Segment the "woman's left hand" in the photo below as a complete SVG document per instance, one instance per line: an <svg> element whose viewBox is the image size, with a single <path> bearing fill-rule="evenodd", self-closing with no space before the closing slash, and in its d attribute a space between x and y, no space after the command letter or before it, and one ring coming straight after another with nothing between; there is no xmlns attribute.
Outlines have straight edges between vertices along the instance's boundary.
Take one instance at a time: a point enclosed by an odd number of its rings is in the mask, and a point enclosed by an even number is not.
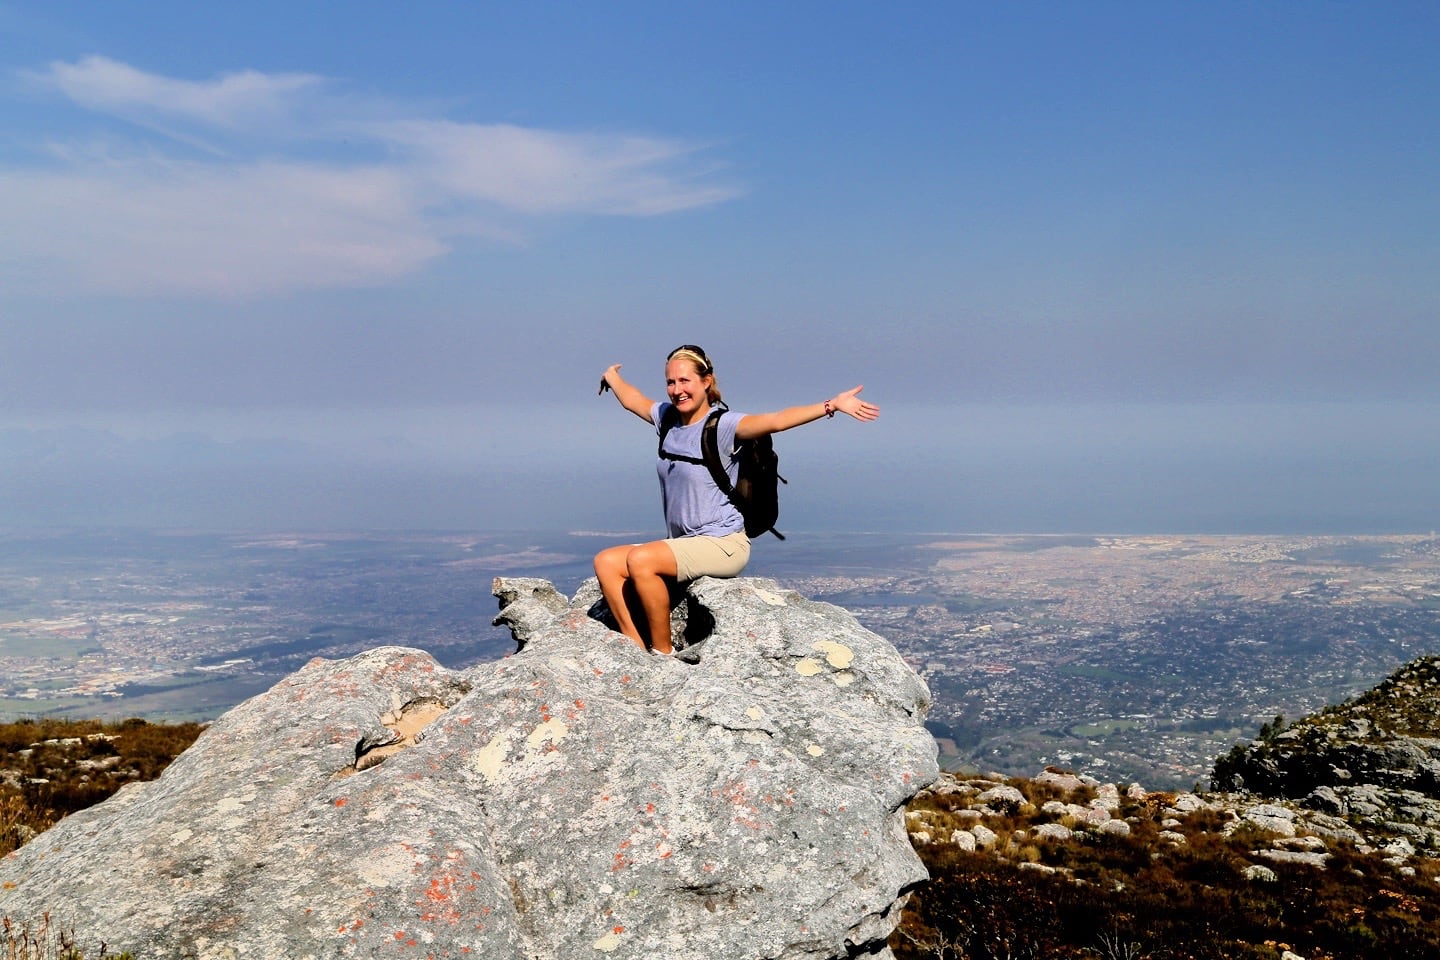
<svg viewBox="0 0 1440 960"><path fill-rule="evenodd" d="M845 413L860 421L872 421L878 418L880 412L879 407L863 400L858 396L863 389L863 384L850 390L843 392L830 401L830 405L834 409Z"/></svg>

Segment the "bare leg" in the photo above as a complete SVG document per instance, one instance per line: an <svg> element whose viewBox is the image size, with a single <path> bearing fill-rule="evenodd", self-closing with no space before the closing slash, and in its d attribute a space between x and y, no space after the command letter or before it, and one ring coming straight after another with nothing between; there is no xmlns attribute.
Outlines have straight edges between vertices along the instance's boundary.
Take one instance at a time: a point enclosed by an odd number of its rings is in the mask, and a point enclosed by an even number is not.
<svg viewBox="0 0 1440 960"><path fill-rule="evenodd" d="M677 576L677 563L673 552L665 541L655 541L632 548L627 555L627 565L632 585L643 609L648 626L652 649L657 653L668 654L673 652L670 621L670 585Z"/></svg>
<svg viewBox="0 0 1440 960"><path fill-rule="evenodd" d="M631 614L627 599L627 583L629 579L627 556L638 545L620 545L603 550L595 556L594 567L602 593L613 616L622 633L644 648L645 644Z"/></svg>

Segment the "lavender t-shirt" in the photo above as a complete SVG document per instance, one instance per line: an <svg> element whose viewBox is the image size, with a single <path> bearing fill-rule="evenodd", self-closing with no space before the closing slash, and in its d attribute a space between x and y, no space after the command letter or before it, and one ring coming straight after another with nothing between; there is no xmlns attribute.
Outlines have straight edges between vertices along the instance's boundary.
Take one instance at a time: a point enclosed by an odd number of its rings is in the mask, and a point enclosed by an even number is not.
<svg viewBox="0 0 1440 960"><path fill-rule="evenodd" d="M706 536L723 536L744 530L744 519L728 498L716 485L707 466L657 457L657 471L669 537ZM704 419L690 426L676 424L666 435L663 448L668 452L703 460L701 442ZM726 410L721 416L717 431L717 445L732 483L736 481L738 468L733 455L737 425L745 414ZM665 408L673 406L665 400L652 405L651 416L658 435Z"/></svg>

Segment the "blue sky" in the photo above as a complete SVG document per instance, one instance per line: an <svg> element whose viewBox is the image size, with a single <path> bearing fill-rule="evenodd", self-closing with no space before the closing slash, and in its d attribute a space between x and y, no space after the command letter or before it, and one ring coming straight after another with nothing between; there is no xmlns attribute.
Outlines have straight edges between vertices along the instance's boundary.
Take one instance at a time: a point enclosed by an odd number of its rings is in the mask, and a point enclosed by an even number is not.
<svg viewBox="0 0 1440 960"><path fill-rule="evenodd" d="M792 483L783 509L799 528L1428 530L1440 459L1431 449L1440 394L1440 72L1434 68L1440 9L1429 3L772 4L0 3L0 524L654 528L659 517L645 429L593 389L609 362L658 396L662 356L681 341L705 344L736 407L755 410L817 400L860 382L885 412L877 424L818 423L781 439Z"/></svg>

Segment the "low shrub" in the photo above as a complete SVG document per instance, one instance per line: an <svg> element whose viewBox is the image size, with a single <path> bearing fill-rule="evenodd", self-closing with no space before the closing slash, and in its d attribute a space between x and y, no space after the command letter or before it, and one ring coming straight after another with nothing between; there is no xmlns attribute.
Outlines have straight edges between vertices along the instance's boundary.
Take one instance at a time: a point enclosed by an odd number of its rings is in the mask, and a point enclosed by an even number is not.
<svg viewBox="0 0 1440 960"><path fill-rule="evenodd" d="M1128 836L1081 830L1070 839L1038 843L1039 861L1056 872L1032 870L1037 844L1030 838L1002 843L998 850L969 852L938 838L917 848L932 878L913 893L890 945L897 960L1000 960L1004 958L1100 958L1104 960L1277 960L1286 949L1309 960L1382 956L1389 960L1420 960L1440 956L1440 900L1435 893L1440 861L1413 857L1403 871L1342 841L1328 844L1330 859L1324 869L1301 863L1268 863L1276 879L1268 882L1247 877L1256 846L1268 846L1269 835L1250 829L1224 831L1231 818L1217 811L1197 811L1165 828L1185 837L1180 843L1159 836L1165 803L1150 809L1138 804L1127 808ZM953 821L970 800L960 793L918 797L908 809L921 812L916 824L939 814ZM989 814L980 821L1006 839L1050 818Z"/></svg>
<svg viewBox="0 0 1440 960"><path fill-rule="evenodd" d="M0 725L0 857L14 850L65 816L103 801L126 784L154 779L201 734L204 725L195 723L162 724L133 719L110 723L96 720L27 719Z"/></svg>

